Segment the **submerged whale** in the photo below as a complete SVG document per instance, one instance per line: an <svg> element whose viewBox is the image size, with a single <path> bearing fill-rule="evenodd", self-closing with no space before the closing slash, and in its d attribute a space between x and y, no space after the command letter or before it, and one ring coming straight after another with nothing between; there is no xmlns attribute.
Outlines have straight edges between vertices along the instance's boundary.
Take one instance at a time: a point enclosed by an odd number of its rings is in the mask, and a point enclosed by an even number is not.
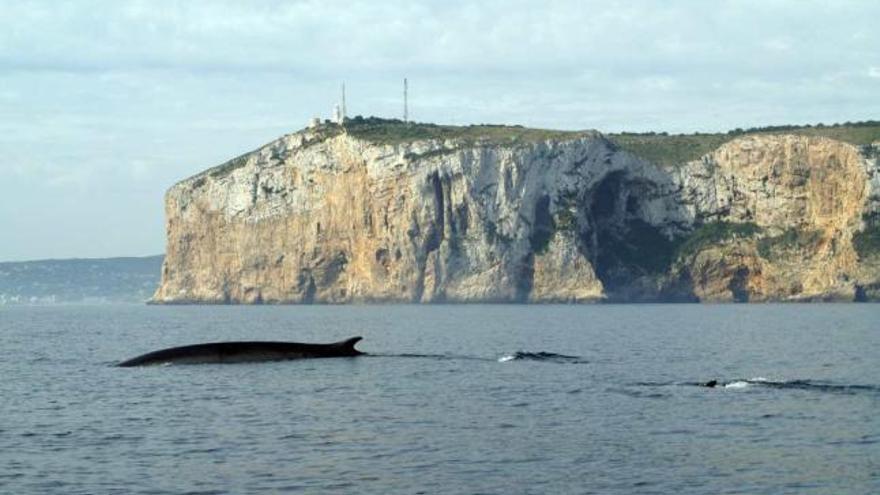
<svg viewBox="0 0 880 495"><path fill-rule="evenodd" d="M122 362L116 365L122 367L144 366L171 363L180 364L233 363L286 360L310 358L353 357L364 353L355 349L355 344L363 338L358 336L340 342L325 344L314 344L290 342L256 341L222 342L208 343L169 348L144 354Z"/></svg>

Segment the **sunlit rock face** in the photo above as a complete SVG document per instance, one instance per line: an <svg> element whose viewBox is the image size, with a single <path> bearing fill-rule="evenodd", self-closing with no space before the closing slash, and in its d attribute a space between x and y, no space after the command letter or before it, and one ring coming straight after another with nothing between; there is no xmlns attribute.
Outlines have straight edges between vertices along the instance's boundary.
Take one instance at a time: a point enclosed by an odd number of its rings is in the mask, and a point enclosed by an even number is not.
<svg viewBox="0 0 880 495"><path fill-rule="evenodd" d="M860 259L853 247L853 236L880 204L880 176L870 151L828 139L787 136L748 137L730 142L700 160L664 169L623 151L597 133L579 133L562 138L535 140L426 139L379 145L343 132L308 130L284 136L253 152L176 184L166 195L167 249L161 284L152 301L160 303L521 302L584 302L610 300L742 301L746 300L871 298L877 286L877 260ZM687 241L697 232L720 222L753 225L748 235L721 236L706 245Z"/></svg>
<svg viewBox="0 0 880 495"><path fill-rule="evenodd" d="M758 233L709 246L688 258L681 259L673 271L679 275L686 273L695 296L701 300L743 301L790 300L854 300L867 287L876 289L878 277L876 254L859 256L853 245L853 237L878 218L880 191L876 146L860 148L832 139L789 135L785 136L751 136L731 141L710 154L677 170L676 182L682 184L681 201L698 221L717 220L735 223L752 223L761 229Z"/></svg>

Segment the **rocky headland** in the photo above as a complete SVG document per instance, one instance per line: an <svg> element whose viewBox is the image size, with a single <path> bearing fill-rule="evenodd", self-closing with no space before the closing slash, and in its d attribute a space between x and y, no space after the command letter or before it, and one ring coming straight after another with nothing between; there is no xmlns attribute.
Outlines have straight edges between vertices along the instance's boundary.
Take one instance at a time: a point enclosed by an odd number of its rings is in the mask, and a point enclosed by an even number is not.
<svg viewBox="0 0 880 495"><path fill-rule="evenodd" d="M286 135L258 149L174 185L166 194L167 248L160 286L151 301L160 303L526 302L661 301L847 301L880 300L880 144L876 126L849 134L831 127L684 137L551 131L501 126L452 127L357 118L340 125L328 123Z"/></svg>

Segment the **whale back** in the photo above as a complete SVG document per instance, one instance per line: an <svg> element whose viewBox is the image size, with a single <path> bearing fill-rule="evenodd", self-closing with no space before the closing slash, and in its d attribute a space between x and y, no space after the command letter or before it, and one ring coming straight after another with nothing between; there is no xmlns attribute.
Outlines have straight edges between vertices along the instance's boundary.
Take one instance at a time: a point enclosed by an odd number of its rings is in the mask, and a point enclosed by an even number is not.
<svg viewBox="0 0 880 495"><path fill-rule="evenodd" d="M354 347L363 337L357 336L346 340L327 344L317 344L290 342L256 341L220 342L198 344L164 349L141 355L118 364L118 366L127 367L171 363L186 364L229 363L336 357L351 357L365 354Z"/></svg>

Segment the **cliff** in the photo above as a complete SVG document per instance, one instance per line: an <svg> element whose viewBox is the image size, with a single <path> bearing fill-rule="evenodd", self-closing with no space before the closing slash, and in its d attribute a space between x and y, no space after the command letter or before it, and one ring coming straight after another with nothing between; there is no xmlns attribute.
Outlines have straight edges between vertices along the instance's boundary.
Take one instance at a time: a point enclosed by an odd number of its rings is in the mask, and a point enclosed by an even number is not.
<svg viewBox="0 0 880 495"><path fill-rule="evenodd" d="M507 302L670 301L870 300L880 299L880 259L877 248L880 211L879 145L858 146L826 137L789 134L753 134L733 139L697 159L670 164L646 159L597 132L559 132L495 126L447 127L370 120L320 126L284 136L254 151L174 185L165 196L168 243L161 284L152 301L159 303Z"/></svg>

